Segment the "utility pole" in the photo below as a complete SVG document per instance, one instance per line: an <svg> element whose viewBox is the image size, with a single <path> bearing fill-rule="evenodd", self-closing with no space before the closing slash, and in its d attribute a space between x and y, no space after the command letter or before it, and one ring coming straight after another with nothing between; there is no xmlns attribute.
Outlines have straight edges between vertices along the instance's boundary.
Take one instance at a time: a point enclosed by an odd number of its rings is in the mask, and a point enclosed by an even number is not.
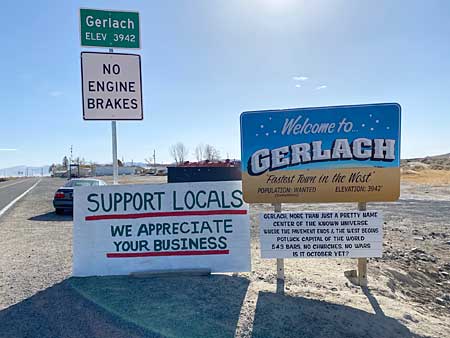
<svg viewBox="0 0 450 338"><path fill-rule="evenodd" d="M153 157L154 161L154 165L156 168L156 152L154 148Z"/></svg>

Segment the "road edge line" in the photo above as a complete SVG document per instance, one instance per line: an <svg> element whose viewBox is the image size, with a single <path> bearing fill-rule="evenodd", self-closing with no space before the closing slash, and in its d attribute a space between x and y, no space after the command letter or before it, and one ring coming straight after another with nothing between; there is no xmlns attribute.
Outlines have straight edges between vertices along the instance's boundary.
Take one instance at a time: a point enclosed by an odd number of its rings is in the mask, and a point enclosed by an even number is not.
<svg viewBox="0 0 450 338"><path fill-rule="evenodd" d="M39 179L36 183L12 201L0 211L0 217L7 211L16 203L27 194L34 188L43 180L41 179Z"/></svg>

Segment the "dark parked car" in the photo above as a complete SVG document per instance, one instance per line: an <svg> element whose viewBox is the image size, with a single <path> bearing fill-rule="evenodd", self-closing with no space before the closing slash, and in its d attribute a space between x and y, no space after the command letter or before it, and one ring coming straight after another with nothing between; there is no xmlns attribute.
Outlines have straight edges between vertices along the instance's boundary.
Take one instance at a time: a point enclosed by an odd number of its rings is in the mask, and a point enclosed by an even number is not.
<svg viewBox="0 0 450 338"><path fill-rule="evenodd" d="M57 214L61 214L67 211L73 211L73 188L79 186L96 186L107 185L104 181L96 179L83 179L77 178L79 179L72 179L68 181L65 185L57 190L54 196L53 203L55 210Z"/></svg>

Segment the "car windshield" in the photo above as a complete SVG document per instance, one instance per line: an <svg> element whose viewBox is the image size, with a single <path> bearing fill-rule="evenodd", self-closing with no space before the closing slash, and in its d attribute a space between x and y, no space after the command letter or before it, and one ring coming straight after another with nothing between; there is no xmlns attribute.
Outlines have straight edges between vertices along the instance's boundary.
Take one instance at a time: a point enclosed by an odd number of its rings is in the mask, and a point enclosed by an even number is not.
<svg viewBox="0 0 450 338"><path fill-rule="evenodd" d="M72 180L63 185L66 187L70 187L87 186L97 186L99 185L99 181L95 180Z"/></svg>

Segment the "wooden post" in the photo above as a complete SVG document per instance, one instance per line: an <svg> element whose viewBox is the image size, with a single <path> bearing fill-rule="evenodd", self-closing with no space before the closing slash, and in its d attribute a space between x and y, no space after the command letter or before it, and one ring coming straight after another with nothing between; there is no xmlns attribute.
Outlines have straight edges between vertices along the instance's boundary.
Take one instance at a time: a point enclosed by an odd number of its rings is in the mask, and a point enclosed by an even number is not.
<svg viewBox="0 0 450 338"><path fill-rule="evenodd" d="M367 278L367 258L358 258L357 278L358 284L358 285L363 286L367 286L368 283ZM367 203L365 202L358 202L358 211L363 211L367 210Z"/></svg>
<svg viewBox="0 0 450 338"><path fill-rule="evenodd" d="M284 285L285 281L284 266L284 259L282 258L277 258L276 264L277 268L277 287L276 292L279 294L284 294ZM282 204L280 203L275 203L273 204L274 208L274 212L281 212Z"/></svg>

